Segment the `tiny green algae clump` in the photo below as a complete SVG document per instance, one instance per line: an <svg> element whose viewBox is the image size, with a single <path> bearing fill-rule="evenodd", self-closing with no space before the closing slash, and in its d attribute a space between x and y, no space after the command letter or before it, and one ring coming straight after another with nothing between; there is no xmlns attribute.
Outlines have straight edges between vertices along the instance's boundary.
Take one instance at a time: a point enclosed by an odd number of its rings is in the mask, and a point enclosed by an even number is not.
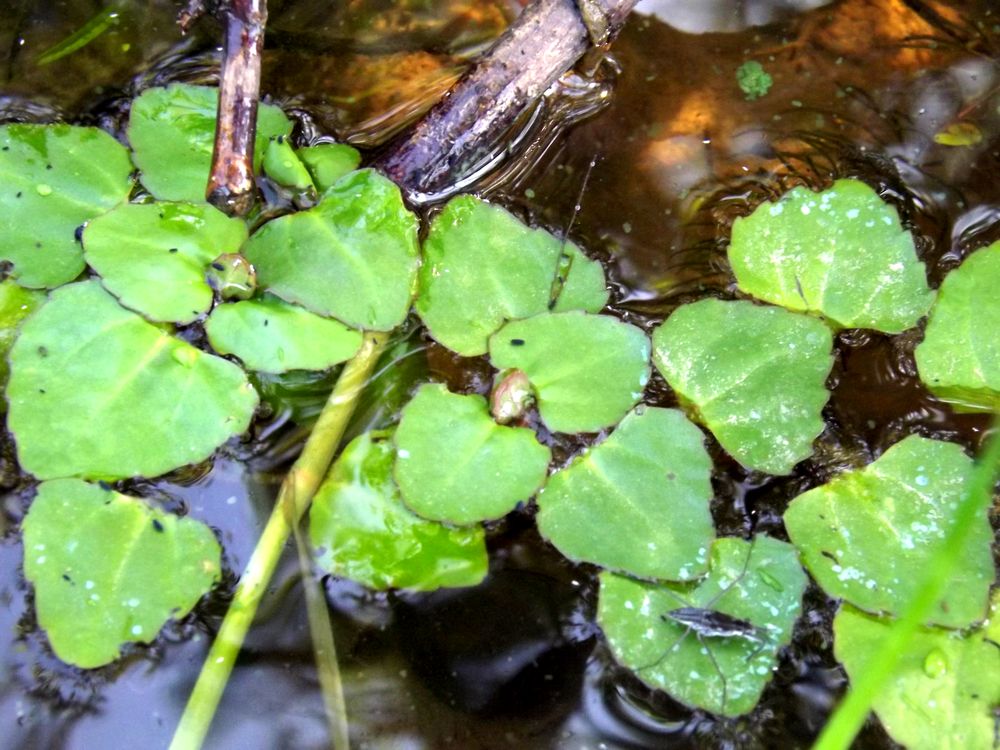
<svg viewBox="0 0 1000 750"><path fill-rule="evenodd" d="M738 85L748 101L753 101L766 95L773 85L773 78L765 70L759 62L751 60L746 62L737 69L736 76Z"/></svg>

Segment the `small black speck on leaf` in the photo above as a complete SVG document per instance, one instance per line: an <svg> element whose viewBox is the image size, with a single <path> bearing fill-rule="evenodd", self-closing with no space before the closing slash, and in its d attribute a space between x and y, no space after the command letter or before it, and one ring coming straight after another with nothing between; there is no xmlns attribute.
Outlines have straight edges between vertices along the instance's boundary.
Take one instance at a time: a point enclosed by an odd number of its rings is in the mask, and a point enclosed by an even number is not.
<svg viewBox="0 0 1000 750"><path fill-rule="evenodd" d="M178 252L178 248L174 247L170 248L169 248L168 252L172 253L176 253Z"/></svg>
<svg viewBox="0 0 1000 750"><path fill-rule="evenodd" d="M225 267L222 263L214 262L210 264L212 268L218 271L223 271Z"/></svg>
<svg viewBox="0 0 1000 750"><path fill-rule="evenodd" d="M162 533L164 530L162 523L157 519L153 519L152 524L155 531Z"/></svg>
<svg viewBox="0 0 1000 750"><path fill-rule="evenodd" d="M38 391L40 394L44 394L46 393L45 389L41 389L42 388L38 389Z"/></svg>
<svg viewBox="0 0 1000 750"><path fill-rule="evenodd" d="M671 481L676 479L676 473L671 471L667 473L666 478Z"/></svg>
<svg viewBox="0 0 1000 750"><path fill-rule="evenodd" d="M42 243L38 241L35 242L35 247L36 249L40 249L42 247Z"/></svg>
<svg viewBox="0 0 1000 750"><path fill-rule="evenodd" d="M46 170L50 170L53 168L51 164L46 164Z"/></svg>
<svg viewBox="0 0 1000 750"><path fill-rule="evenodd" d="M63 572L62 577L64 581L72 583L72 581L69 575Z"/></svg>
<svg viewBox="0 0 1000 750"><path fill-rule="evenodd" d="M107 482L103 480L98 480L98 486L102 489L106 491L111 491L112 489L111 485Z"/></svg>
<svg viewBox="0 0 1000 750"><path fill-rule="evenodd" d="M48 356L49 352L45 346L40 346L37 348L37 352L40 357L44 358Z"/></svg>
<svg viewBox="0 0 1000 750"><path fill-rule="evenodd" d="M513 346L522 346L526 343L523 339L517 338L515 338L510 340L510 344Z"/></svg>
<svg viewBox="0 0 1000 750"><path fill-rule="evenodd" d="M269 324L269 319L265 318L263 324L266 328Z"/></svg>
<svg viewBox="0 0 1000 750"><path fill-rule="evenodd" d="M22 191L18 191L16 194L16 198L21 198L22 196Z"/></svg>
<svg viewBox="0 0 1000 750"><path fill-rule="evenodd" d="M2 149L4 151L9 151L9 146L3 146Z"/></svg>
<svg viewBox="0 0 1000 750"><path fill-rule="evenodd" d="M76 241L82 243L82 239L85 226L84 224L80 224L74 231L74 237Z"/></svg>

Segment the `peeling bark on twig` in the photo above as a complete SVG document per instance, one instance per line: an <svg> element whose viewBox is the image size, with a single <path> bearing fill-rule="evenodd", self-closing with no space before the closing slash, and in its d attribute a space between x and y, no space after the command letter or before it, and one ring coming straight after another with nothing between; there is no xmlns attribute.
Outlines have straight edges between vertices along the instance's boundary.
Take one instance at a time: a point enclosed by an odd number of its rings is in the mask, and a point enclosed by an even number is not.
<svg viewBox="0 0 1000 750"><path fill-rule="evenodd" d="M593 43L606 44L614 39L637 0L535 0L483 57L417 125L407 136L393 144L373 165L396 182L416 202L425 202L488 157L517 117L580 58Z"/></svg>
<svg viewBox="0 0 1000 750"><path fill-rule="evenodd" d="M219 104L211 171L206 192L208 202L230 215L245 216L253 205L256 190L253 167L253 157L261 72L261 57L267 13L266 0L229 0L221 9L224 32L223 53L219 92Z"/></svg>

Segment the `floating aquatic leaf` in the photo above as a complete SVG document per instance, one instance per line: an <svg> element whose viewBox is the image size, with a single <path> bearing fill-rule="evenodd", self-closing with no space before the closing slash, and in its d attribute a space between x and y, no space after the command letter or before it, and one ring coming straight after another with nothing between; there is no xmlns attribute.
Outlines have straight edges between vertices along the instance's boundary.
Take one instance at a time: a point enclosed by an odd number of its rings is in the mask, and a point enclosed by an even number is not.
<svg viewBox="0 0 1000 750"><path fill-rule="evenodd" d="M707 426L726 450L746 467L774 474L785 474L812 453L812 442L824 428L821 411L829 395L824 384L833 364L831 331L820 321L777 308L741 301L731 302L707 299L678 308L653 334L655 364L686 405L694 410L694 418Z"/></svg>
<svg viewBox="0 0 1000 750"><path fill-rule="evenodd" d="M206 269L219 254L238 251L248 235L244 222L229 217L207 204L164 203L124 204L90 222L82 235L87 263L101 275L104 286L125 305L154 321L190 323L211 308L213 292L206 280Z"/></svg>
<svg viewBox="0 0 1000 750"><path fill-rule="evenodd" d="M561 313L546 313L507 324L491 337L489 343L491 363L500 370L516 368L524 372L536 391L540 415L550 430L567 433L594 432L617 423L639 400L650 375L650 341L642 330L610 317L574 311Z"/></svg>
<svg viewBox="0 0 1000 750"><path fill-rule="evenodd" d="M615 659L633 671L646 684L665 691L685 704L725 716L737 716L752 711L776 667L778 650L790 642L793 626L801 610L801 599L807 580L792 546L761 534L752 542L731 538L719 538L712 546L709 575L700 582L685 584L653 584L606 572L601 573L598 618ZM719 612L736 619L743 634L710 635L706 626L699 631L672 618L670 613L685 607Z"/></svg>
<svg viewBox="0 0 1000 750"><path fill-rule="evenodd" d="M128 135L142 184L157 198L164 200L203 202L211 166L218 102L218 88L176 83L164 88L149 88L132 102ZM254 163L258 166L270 137L290 134L293 125L279 108L261 103L258 109Z"/></svg>
<svg viewBox="0 0 1000 750"><path fill-rule="evenodd" d="M151 477L206 458L228 438L247 429L258 399L241 370L230 362L205 353L170 335L119 305L96 280L77 283L52 292L48 301L24 323L10 354L9 413L8 424L15 437L21 467L42 479L77 476L85 478L112 479L138 476Z"/></svg>
<svg viewBox="0 0 1000 750"><path fill-rule="evenodd" d="M133 168L126 149L108 134L95 128L64 125L41 125L17 124L0 126L0 259L13 263L12 276L23 286L36 288L59 286L76 278L84 269L83 252L75 235L80 226L126 199L132 187L130 175Z"/></svg>
<svg viewBox="0 0 1000 750"><path fill-rule="evenodd" d="M26 578L34 585L37 617L59 659L83 668L94 668L115 660L126 642L151 642L168 619L184 617L210 588L220 574L220 548L210 529L198 521L155 510L140 499L123 495L76 479L42 482L23 522L24 570Z"/></svg>
<svg viewBox="0 0 1000 750"><path fill-rule="evenodd" d="M677 410L640 407L624 419L607 439L577 458L568 467L553 474L537 498L540 533L573 561L584 561L643 578L686 580L702 575L708 567L708 551L715 533L709 506L713 493L710 481L712 465L704 445L704 435Z"/></svg>
<svg viewBox="0 0 1000 750"><path fill-rule="evenodd" d="M972 147L983 141L983 133L975 123L959 121L948 124L934 135L934 141L939 144L954 147Z"/></svg>
<svg viewBox="0 0 1000 750"><path fill-rule="evenodd" d="M418 261L417 219L404 207L398 187L371 169L349 174L328 191L323 201L314 208L271 221L251 237L243 254L256 266L259 282L271 292L288 301L299 304L321 315L335 317L350 326L370 330L389 330L399 325L408 313Z"/></svg>
<svg viewBox="0 0 1000 750"><path fill-rule="evenodd" d="M996 295L1000 281L1000 241L975 252L945 278L928 322L924 341L916 348L915 355L920 377L935 395L967 409L1000 410L1000 313L1000 298Z"/></svg>
<svg viewBox="0 0 1000 750"><path fill-rule="evenodd" d="M856 180L838 180L828 189L817 194L803 187L794 188L775 203L763 203L748 217L735 221L728 255L740 288L755 297L793 310L815 313L841 328L868 328L894 333L910 328L929 310L934 294L928 287L923 263L917 259L912 234L902 229L896 211L865 184Z"/></svg>
<svg viewBox="0 0 1000 750"><path fill-rule="evenodd" d="M911 750L968 750L974 748L992 749L996 744L997 708L1000 704L1000 596L996 595L988 622L983 628L962 634L938 628L924 628L914 636L907 651L901 655L892 680L874 696L873 707L886 730L893 739ZM844 603L834 621L835 655L852 679L864 673L881 648L891 626L891 621L870 616Z"/></svg>
<svg viewBox="0 0 1000 750"><path fill-rule="evenodd" d="M533 430L498 425L490 418L485 401L481 396L452 394L442 384L424 384L404 410L395 437L397 452L395 476L406 504L424 518L459 524L468 524L501 517L532 496L544 482L550 455L548 448L538 443Z"/></svg>
<svg viewBox="0 0 1000 750"><path fill-rule="evenodd" d="M11 280L7 279L0 283L0 389L6 388L9 372L7 357L19 330L22 321L36 309L46 299L43 292L24 289ZM6 401L1 401L0 412L6 411Z"/></svg>
<svg viewBox="0 0 1000 750"><path fill-rule="evenodd" d="M359 166L361 160L360 153L352 147L342 144L324 143L298 149L296 153L309 171L316 187L320 192L324 192L335 184L339 179Z"/></svg>
<svg viewBox="0 0 1000 750"><path fill-rule="evenodd" d="M479 526L470 528L451 528L421 518L404 506L392 476L396 455L390 431L362 434L346 447L316 494L310 513L310 535L321 566L335 575L348 578L374 589L407 588L426 591L444 587L474 586L485 577L488 565L483 529Z"/></svg>
<svg viewBox="0 0 1000 750"><path fill-rule="evenodd" d="M418 297L415 307L434 338L447 347L465 356L475 356L487 352L487 339L508 320L524 318L548 311L554 286L557 291L562 277L563 284L553 311L580 310L597 313L608 299L603 272L599 264L586 258L572 243L562 241L542 229L528 228L507 211L471 196L461 196L451 201L434 221L424 246L425 262L420 271Z"/></svg>
<svg viewBox="0 0 1000 750"><path fill-rule="evenodd" d="M233 354L240 358L248 369L271 373L280 373L295 369L323 370L353 357L362 345L362 334L345 326L338 321L323 318L302 308L269 296L262 299L220 305L215 308L206 323L205 329L212 347L221 354Z"/></svg>
<svg viewBox="0 0 1000 750"><path fill-rule="evenodd" d="M861 470L846 473L792 500L784 516L787 531L812 575L829 595L844 599L867 612L899 615L915 594L936 546L944 539L952 523L952 512L966 493L973 464L958 445L911 435L892 447L875 462ZM995 575L990 548L992 534L985 507L962 552L962 561L932 617L932 622L947 627L965 627L985 616L989 589Z"/></svg>
<svg viewBox="0 0 1000 750"><path fill-rule="evenodd" d="M270 139L264 153L262 165L264 172L273 180L280 185L297 190L303 191L316 190L312 178L304 163L299 158L288 139L284 136L280 135Z"/></svg>

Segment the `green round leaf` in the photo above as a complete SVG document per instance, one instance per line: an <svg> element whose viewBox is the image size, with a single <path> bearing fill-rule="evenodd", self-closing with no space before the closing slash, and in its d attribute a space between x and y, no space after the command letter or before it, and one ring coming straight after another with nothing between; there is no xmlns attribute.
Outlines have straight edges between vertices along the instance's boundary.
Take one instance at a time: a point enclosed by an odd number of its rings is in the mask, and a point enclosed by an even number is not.
<svg viewBox="0 0 1000 750"><path fill-rule="evenodd" d="M69 285L51 293L49 301L25 322L10 355L9 426L15 437L21 467L42 479L72 477L109 479L139 476L151 477L206 458L230 436L246 431L257 404L257 396L240 369L228 361L207 354L168 334L121 306L95 280Z"/></svg>
<svg viewBox="0 0 1000 750"><path fill-rule="evenodd" d="M935 395L967 409L1000 410L1000 313L1000 298L996 295L1000 284L1000 241L975 252L945 278L929 319L924 340L916 349L915 357L921 379Z"/></svg>
<svg viewBox="0 0 1000 750"><path fill-rule="evenodd" d="M537 518L540 533L571 560L588 562L643 578L687 580L706 573L709 549L715 533L709 506L713 493L710 481L712 465L704 445L704 436L680 411L640 406L623 420L608 438L572 461L568 467L553 474L537 499L539 510Z"/></svg>
<svg viewBox="0 0 1000 750"><path fill-rule="evenodd" d="M370 330L389 330L399 325L408 313L418 263L417 224L415 216L405 208L399 190L393 183L372 170L350 173L328 191L324 200L314 208L271 221L251 237L244 254L257 269L259 282L274 294L322 315L335 317L350 326Z"/></svg>
<svg viewBox="0 0 1000 750"><path fill-rule="evenodd" d="M283 136L278 136L269 140L264 153L262 164L264 172L275 182L280 185L297 190L304 191L315 190L312 178L306 167L297 155L288 139Z"/></svg>
<svg viewBox="0 0 1000 750"><path fill-rule="evenodd" d="M168 619L184 617L211 587L220 574L220 548L210 529L196 520L178 517L149 507L145 502L73 478L42 483L23 522L24 570L26 578L34 585L37 616L57 656L65 662L84 668L98 667L115 660L126 642L151 642Z"/></svg>
<svg viewBox="0 0 1000 750"><path fill-rule="evenodd" d="M916 325L930 307L935 295L928 287L923 264L918 259L912 235L901 227L895 210L884 202L872 188L856 180L838 180L820 194L803 187L793 188L774 203L763 203L748 217L735 220L729 256L740 289L758 298L796 311L816 313L840 328L872 328L894 334Z"/></svg>
<svg viewBox="0 0 1000 750"><path fill-rule="evenodd" d="M204 202L214 143L218 95L218 88L176 83L167 87L147 89L132 102L128 131L128 136L142 184L158 199L180 201ZM271 105L260 104L258 110L254 163L259 166L268 138L291 133L292 124L280 109Z"/></svg>
<svg viewBox="0 0 1000 750"><path fill-rule="evenodd" d="M917 632L894 671L893 678L873 699L873 708L890 736L911 750L989 750L994 747L997 728L996 708L1000 702L1000 597L995 595L992 613L984 628L960 635L939 628L926 628ZM864 673L883 647L891 622L865 614L845 604L834 620L835 654L852 680Z"/></svg>
<svg viewBox="0 0 1000 750"><path fill-rule="evenodd" d="M362 333L346 327L337 321L321 317L304 309L272 297L216 306L206 323L205 328L212 347L221 354L233 354L239 357L247 368L261 372L280 373L295 369L312 370L323 370L354 357L362 344Z"/></svg>
<svg viewBox="0 0 1000 750"><path fill-rule="evenodd" d="M0 389L6 389L9 373L7 357L20 328L21 322L43 303L45 296L44 292L24 289L10 279L6 279L0 283ZM6 411L6 400L0 403L0 412Z"/></svg>
<svg viewBox="0 0 1000 750"><path fill-rule="evenodd" d="M797 311L816 313L841 328L868 328L894 333L910 328L928 311L934 295L928 287L923 263L917 259L912 235L901 227L897 213L868 186L857 180L843 179L819 194L802 187L794 188L777 201L760 205L751 216L735 220L728 256L740 288L755 297Z"/></svg>
<svg viewBox="0 0 1000 750"><path fill-rule="evenodd" d="M229 217L207 204L173 203L124 204L90 222L84 231L83 240L87 263L101 275L104 286L125 305L156 321L190 323L211 308L214 293L206 281L206 269L219 254L236 252L247 238L247 231L243 222Z"/></svg>
<svg viewBox="0 0 1000 750"><path fill-rule="evenodd" d="M0 125L0 258L13 264L12 276L24 287L55 287L75 279L84 269L83 253L74 235L80 226L126 199L132 187L130 176L133 168L126 149L111 136L95 128L64 125Z"/></svg>
<svg viewBox="0 0 1000 750"><path fill-rule="evenodd" d="M529 228L504 209L471 196L460 196L450 201L433 222L424 247L425 262L419 274L419 292L415 307L433 337L445 346L464 356L481 355L487 351L487 340L507 320L525 318L552 309L556 311L577 310L597 312L606 304L608 295L601 265L585 257L574 244L556 238L545 230ZM549 307L554 291L558 293L555 306ZM565 283L559 292L559 278Z"/></svg>
<svg viewBox="0 0 1000 750"><path fill-rule="evenodd" d="M550 430L567 433L594 432L615 424L637 403L649 378L650 341L642 330L608 316L576 312L546 313L530 318L509 323L492 336L489 342L491 363L498 369L519 369L525 373L536 391L540 415Z"/></svg>
<svg viewBox="0 0 1000 750"><path fill-rule="evenodd" d="M895 445L863 470L844 473L827 484L804 493L792 501L783 517L790 538L800 551L806 566L825 591L869 612L899 615L913 598L936 546L945 538L952 523L952 512L967 491L973 464L958 445L912 435ZM962 559L930 622L949 627L964 627L985 616L989 589L995 575L990 548L992 535L985 508L962 553Z"/></svg>
<svg viewBox="0 0 1000 750"><path fill-rule="evenodd" d="M348 445L317 492L310 511L310 535L321 567L335 575L349 578L373 589L406 588L425 591L445 587L474 586L486 576L488 563L482 527L452 528L420 518L404 506L392 476L396 455L390 432L363 433Z"/></svg>
<svg viewBox="0 0 1000 750"><path fill-rule="evenodd" d="M295 152L309 171L316 187L320 192L324 192L335 184L339 179L359 166L361 159L360 153L352 147L344 144L325 143L299 149Z"/></svg>
<svg viewBox="0 0 1000 750"><path fill-rule="evenodd" d="M615 659L633 671L646 684L665 691L685 704L725 716L739 716L753 709L776 667L778 650L790 642L793 626L801 611L801 599L807 580L792 546L763 535L751 542L733 538L719 538L712 546L709 575L696 584L651 584L604 571L600 576L598 619ZM709 635L672 619L670 613L686 606L721 613L739 620L751 635Z"/></svg>
<svg viewBox="0 0 1000 750"><path fill-rule="evenodd" d="M821 411L829 396L824 384L833 364L831 332L822 322L777 308L740 301L731 302L707 299L678 308L653 334L653 359L658 369L698 421L706 425L726 451L746 467L778 475L789 473L795 464L811 455L813 441L824 429Z"/></svg>
<svg viewBox="0 0 1000 750"><path fill-rule="evenodd" d="M442 384L424 384L404 410L395 437L397 452L395 476L406 504L422 517L458 524L468 524L501 517L532 496L544 482L550 455L549 449L539 443L531 429L500 426L490 418L485 400L481 396L452 394Z"/></svg>

